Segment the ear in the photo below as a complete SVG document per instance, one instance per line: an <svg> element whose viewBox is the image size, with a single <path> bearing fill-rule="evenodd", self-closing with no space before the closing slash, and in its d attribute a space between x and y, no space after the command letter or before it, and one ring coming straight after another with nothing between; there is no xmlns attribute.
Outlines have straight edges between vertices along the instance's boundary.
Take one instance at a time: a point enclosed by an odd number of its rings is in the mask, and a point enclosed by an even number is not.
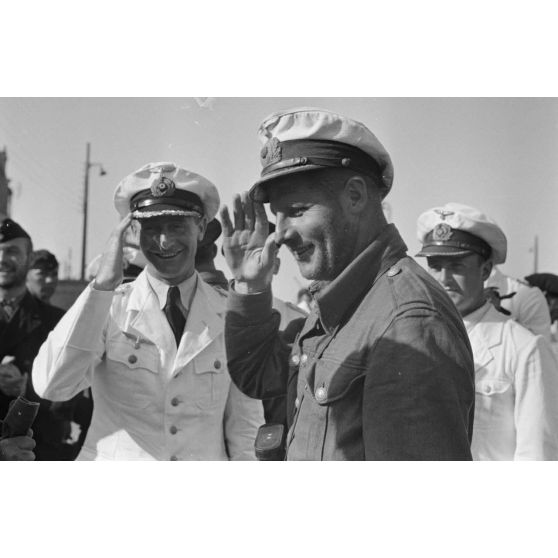
<svg viewBox="0 0 558 558"><path fill-rule="evenodd" d="M199 221L198 226L198 242L200 242L203 238L204 237L207 225L207 219L204 215Z"/></svg>
<svg viewBox="0 0 558 558"><path fill-rule="evenodd" d="M484 261L481 265L481 274L483 282L487 280L489 277L491 273L493 266L493 262L490 260L486 260L488 261Z"/></svg>
<svg viewBox="0 0 558 558"><path fill-rule="evenodd" d="M369 192L365 181L361 176L356 175L349 178L346 182L343 189L341 197L341 202L345 210L352 214L359 214L366 209L369 199Z"/></svg>

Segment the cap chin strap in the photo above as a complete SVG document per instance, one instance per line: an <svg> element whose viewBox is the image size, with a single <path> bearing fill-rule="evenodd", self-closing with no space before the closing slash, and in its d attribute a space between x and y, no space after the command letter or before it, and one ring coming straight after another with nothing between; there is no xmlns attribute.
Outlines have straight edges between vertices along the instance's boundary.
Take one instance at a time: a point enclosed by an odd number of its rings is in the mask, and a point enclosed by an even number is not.
<svg viewBox="0 0 558 558"><path fill-rule="evenodd" d="M132 218L137 219L143 219L152 217L167 216L173 216L196 217L201 218L202 216L199 212L182 210L164 209L165 210L147 211L136 211L132 212Z"/></svg>

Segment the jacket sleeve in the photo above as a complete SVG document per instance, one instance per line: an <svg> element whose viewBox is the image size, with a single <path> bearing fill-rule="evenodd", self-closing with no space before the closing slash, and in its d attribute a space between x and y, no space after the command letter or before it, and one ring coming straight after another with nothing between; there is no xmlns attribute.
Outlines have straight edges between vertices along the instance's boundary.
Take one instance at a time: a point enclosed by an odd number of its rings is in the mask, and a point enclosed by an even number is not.
<svg viewBox="0 0 558 558"><path fill-rule="evenodd" d="M474 368L470 346L465 331L461 331L432 310L416 310L394 320L373 350L370 368L366 373L363 396L363 434L366 460L471 460L470 444L474 409Z"/></svg>
<svg viewBox="0 0 558 558"><path fill-rule="evenodd" d="M288 360L291 347L279 333L280 315L276 310L272 310L272 300L271 291L258 294L242 295L231 289L229 293L227 311L225 321L225 341L229 372L233 381L245 395L261 399L265 399L285 395L287 390L288 368Z"/></svg>
<svg viewBox="0 0 558 558"><path fill-rule="evenodd" d="M105 351L106 328L114 292L96 290L88 286L56 326L42 346L33 364L32 379L34 389L40 397L56 401L68 400L90 385L92 370L102 357Z"/></svg>
<svg viewBox="0 0 558 558"><path fill-rule="evenodd" d="M521 356L516 364L514 417L516 432L516 450L514 456L514 460L558 460L558 367L550 345L541 336L537 336L528 350Z"/></svg>
<svg viewBox="0 0 558 558"><path fill-rule="evenodd" d="M263 408L260 400L250 398L243 394L231 381L224 417L224 427L227 450L230 460L255 460L255 440L258 429L264 422Z"/></svg>

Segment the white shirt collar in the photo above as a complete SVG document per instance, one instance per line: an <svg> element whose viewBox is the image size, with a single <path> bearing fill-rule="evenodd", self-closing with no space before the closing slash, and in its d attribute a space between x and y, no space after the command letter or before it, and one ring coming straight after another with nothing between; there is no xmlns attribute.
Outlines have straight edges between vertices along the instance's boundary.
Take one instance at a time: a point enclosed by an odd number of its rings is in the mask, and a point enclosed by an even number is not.
<svg viewBox="0 0 558 558"><path fill-rule="evenodd" d="M487 301L480 307L478 309L463 317L463 321L467 331L469 334L473 328L484 316L489 310L491 306L491 303Z"/></svg>
<svg viewBox="0 0 558 558"><path fill-rule="evenodd" d="M168 290L170 286L166 283L155 277L150 273L149 268L146 268L146 275L148 282L158 298L160 308L163 309L166 303ZM197 274L195 271L190 277L178 285L180 293L181 301L184 310L188 311L190 309L187 306L191 298L192 293L197 283Z"/></svg>

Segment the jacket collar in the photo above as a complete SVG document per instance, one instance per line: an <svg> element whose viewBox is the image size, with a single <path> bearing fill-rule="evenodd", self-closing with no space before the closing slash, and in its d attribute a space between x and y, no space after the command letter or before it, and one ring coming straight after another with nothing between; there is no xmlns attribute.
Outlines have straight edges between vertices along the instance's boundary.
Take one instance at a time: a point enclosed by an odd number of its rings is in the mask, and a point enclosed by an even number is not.
<svg viewBox="0 0 558 558"><path fill-rule="evenodd" d="M503 333L503 324L509 319L496 310L491 303L487 302L483 306L474 312L464 317L464 321L473 349L475 367L475 371L485 366L494 358L492 349L502 343Z"/></svg>
<svg viewBox="0 0 558 558"><path fill-rule="evenodd" d="M370 289L379 277L406 254L407 248L394 224L388 224L364 251L344 269L342 273L331 282L317 282L311 285L309 289L316 300L319 318L325 330L331 333L334 328L340 324L345 315L350 315L356 305Z"/></svg>
<svg viewBox="0 0 558 558"><path fill-rule="evenodd" d="M185 335L179 348L177 359L178 367L195 356L223 331L225 304L225 299L198 277L195 296L194 296ZM133 337L140 336L163 348L166 344L165 333L159 327L161 310L159 306L159 300L151 286L144 270L129 287L130 291L126 305L126 317L122 328L126 335ZM189 354L184 363L181 356L185 353Z"/></svg>

